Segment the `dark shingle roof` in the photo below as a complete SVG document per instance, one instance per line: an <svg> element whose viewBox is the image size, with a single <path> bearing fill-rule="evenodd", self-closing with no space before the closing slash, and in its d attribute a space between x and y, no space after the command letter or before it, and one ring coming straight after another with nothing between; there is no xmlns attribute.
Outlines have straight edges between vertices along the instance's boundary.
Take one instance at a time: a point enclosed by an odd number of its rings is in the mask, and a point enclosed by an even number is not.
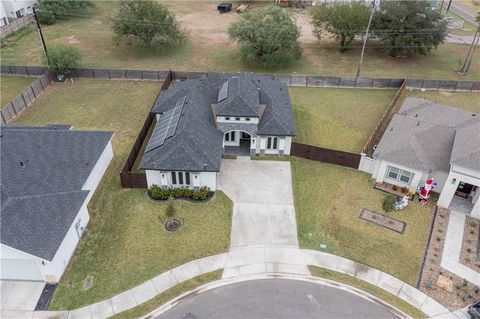
<svg viewBox="0 0 480 319"><path fill-rule="evenodd" d="M1 227L1 242L7 245L45 259L51 260L71 225L75 216L86 198L88 191L82 191L82 188L112 136L112 132L70 131L68 126L28 127L2 126L0 130L1 152L1 179L0 183L2 204ZM30 232L43 230L42 234Z"/></svg>
<svg viewBox="0 0 480 319"><path fill-rule="evenodd" d="M217 115L244 116L258 116L259 104L267 105L258 125L257 135L295 136L296 132L288 90L286 85L267 77L246 73L232 75L221 75L210 78L197 79L174 83L171 88L161 93L151 111L160 114L174 108L177 100L182 97L186 96L186 102L174 136L166 139L163 145L144 154L139 166L142 169L167 170L219 171L222 153L223 134L217 129L212 110L212 104L217 104ZM218 104L217 100L220 86L229 80L228 98Z"/></svg>

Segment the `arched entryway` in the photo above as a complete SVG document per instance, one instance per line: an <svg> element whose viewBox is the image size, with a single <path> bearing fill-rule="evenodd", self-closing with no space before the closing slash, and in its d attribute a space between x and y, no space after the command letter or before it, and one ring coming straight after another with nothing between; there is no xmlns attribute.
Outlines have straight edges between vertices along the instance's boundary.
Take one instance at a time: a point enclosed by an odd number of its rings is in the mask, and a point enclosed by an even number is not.
<svg viewBox="0 0 480 319"><path fill-rule="evenodd" d="M250 156L250 150L252 147L252 138L251 134L244 131L236 130L231 130L224 133L223 144L223 151L225 155L240 156Z"/></svg>

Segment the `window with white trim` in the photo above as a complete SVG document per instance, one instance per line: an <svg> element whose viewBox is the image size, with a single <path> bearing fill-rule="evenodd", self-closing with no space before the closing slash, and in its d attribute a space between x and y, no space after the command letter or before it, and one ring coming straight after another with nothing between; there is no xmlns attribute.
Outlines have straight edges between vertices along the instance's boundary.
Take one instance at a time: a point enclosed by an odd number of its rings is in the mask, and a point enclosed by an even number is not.
<svg viewBox="0 0 480 319"><path fill-rule="evenodd" d="M175 185L179 185L186 186L191 185L190 174L189 172L177 172L173 171L171 172L172 184Z"/></svg>
<svg viewBox="0 0 480 319"><path fill-rule="evenodd" d="M271 150L275 150L278 149L278 138L276 137L267 137L267 149Z"/></svg>
<svg viewBox="0 0 480 319"><path fill-rule="evenodd" d="M412 173L408 171L397 168L392 166L388 166L386 177L389 179L397 181L403 183L408 184L410 183L413 176L413 173Z"/></svg>
<svg viewBox="0 0 480 319"><path fill-rule="evenodd" d="M226 142L230 141L234 142L235 140L235 131L230 131L232 132L227 132L225 135L225 141L228 141Z"/></svg>

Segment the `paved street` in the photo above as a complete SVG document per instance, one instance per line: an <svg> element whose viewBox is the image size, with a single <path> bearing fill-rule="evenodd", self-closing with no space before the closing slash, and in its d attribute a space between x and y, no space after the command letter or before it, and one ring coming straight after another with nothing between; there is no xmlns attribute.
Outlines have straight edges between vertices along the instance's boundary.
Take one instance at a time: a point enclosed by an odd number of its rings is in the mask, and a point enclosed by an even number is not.
<svg viewBox="0 0 480 319"><path fill-rule="evenodd" d="M202 319L227 318L231 319L240 318L258 319L277 318L327 318L332 319L337 318L376 319L400 318L394 311L386 306L360 296L351 292L336 288L303 281L272 279L242 282L218 288L199 294L192 294L164 314L152 317L158 319Z"/></svg>
<svg viewBox="0 0 480 319"><path fill-rule="evenodd" d="M475 21L476 15L477 13L472 9L466 6L460 1L456 0L458 1L452 1L450 8L451 11L466 20L472 23L476 23ZM446 6L448 2L446 0L445 2L445 6Z"/></svg>

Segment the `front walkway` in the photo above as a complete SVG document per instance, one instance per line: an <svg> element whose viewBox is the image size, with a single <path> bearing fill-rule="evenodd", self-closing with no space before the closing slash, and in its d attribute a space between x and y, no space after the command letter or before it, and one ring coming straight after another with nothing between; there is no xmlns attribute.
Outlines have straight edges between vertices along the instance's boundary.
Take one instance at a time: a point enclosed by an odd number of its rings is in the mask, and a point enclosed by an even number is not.
<svg viewBox="0 0 480 319"><path fill-rule="evenodd" d="M480 274L472 269L460 263L460 257L463 239L466 216L464 213L451 210L450 215L441 262L441 267L476 285L480 286Z"/></svg>
<svg viewBox="0 0 480 319"><path fill-rule="evenodd" d="M291 175L290 163L286 161L270 161L252 160L247 157L234 160L223 160L222 169L218 177L218 187L231 198L234 203L232 227L231 248L228 254L226 267L223 276L225 278L243 275L256 274L268 272L279 272L310 275L305 261L298 248L297 231L295 216Z"/></svg>

